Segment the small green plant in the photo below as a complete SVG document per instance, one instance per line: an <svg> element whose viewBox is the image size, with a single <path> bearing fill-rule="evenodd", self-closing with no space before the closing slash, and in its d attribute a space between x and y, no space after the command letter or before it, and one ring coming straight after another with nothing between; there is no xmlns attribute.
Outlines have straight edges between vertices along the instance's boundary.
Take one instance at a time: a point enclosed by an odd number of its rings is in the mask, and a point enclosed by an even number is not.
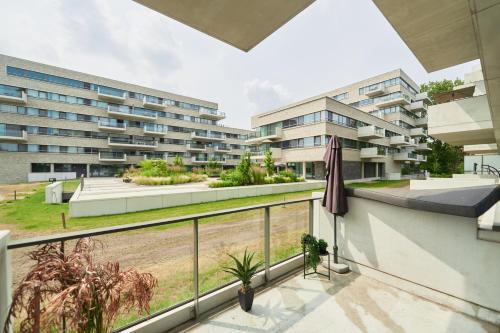
<svg viewBox="0 0 500 333"><path fill-rule="evenodd" d="M218 161L213 157L212 157L208 160L207 165L207 169L216 169L220 168L220 165Z"/></svg>
<svg viewBox="0 0 500 333"><path fill-rule="evenodd" d="M303 234L301 238L301 243L303 252L308 252L307 256L306 261L309 266L313 268L316 273L318 264L321 262L319 242L314 236L307 234Z"/></svg>
<svg viewBox="0 0 500 333"><path fill-rule="evenodd" d="M269 149L265 151L263 163L264 161L264 167L268 176L270 176L274 174L274 171L275 165L272 153L273 152Z"/></svg>
<svg viewBox="0 0 500 333"><path fill-rule="evenodd" d="M318 242L319 251L320 255L323 255L327 253L327 249L328 245L326 241L322 239L319 239Z"/></svg>
<svg viewBox="0 0 500 333"><path fill-rule="evenodd" d="M242 282L242 291L247 292L251 287L251 281L252 277L256 274L258 269L263 263L258 261L256 264L252 264L253 256L254 258L255 253L247 253L247 248L244 253L243 258L241 261L233 255L227 254L233 259L235 266L233 267L223 267L223 271L229 274L234 276Z"/></svg>
<svg viewBox="0 0 500 333"><path fill-rule="evenodd" d="M179 166L183 167L184 165L183 159L181 155L176 155L173 162L173 165L178 166Z"/></svg>

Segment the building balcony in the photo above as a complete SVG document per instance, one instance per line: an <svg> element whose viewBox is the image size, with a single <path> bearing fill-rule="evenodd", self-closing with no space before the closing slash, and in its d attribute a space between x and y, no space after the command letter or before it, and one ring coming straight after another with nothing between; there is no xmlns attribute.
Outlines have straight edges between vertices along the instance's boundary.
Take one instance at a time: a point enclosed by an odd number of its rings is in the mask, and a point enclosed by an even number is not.
<svg viewBox="0 0 500 333"><path fill-rule="evenodd" d="M432 149L430 148L429 143L425 142L423 143L419 143L415 149L415 150L420 151L431 151Z"/></svg>
<svg viewBox="0 0 500 333"><path fill-rule="evenodd" d="M409 107L410 109L411 110L415 112L422 111L427 111L428 109L428 105L422 101L414 101L416 102L412 102Z"/></svg>
<svg viewBox="0 0 500 333"><path fill-rule="evenodd" d="M399 136L392 136L390 139L390 145L393 146L412 147L416 147L417 145L414 140L407 136L401 135L397 135Z"/></svg>
<svg viewBox="0 0 500 333"><path fill-rule="evenodd" d="M397 153L393 154L393 160L396 161L402 161L406 162L411 161L417 161L417 154L412 152L399 152L401 153Z"/></svg>
<svg viewBox="0 0 500 333"><path fill-rule="evenodd" d="M428 123L429 135L435 138L452 145L465 145L488 144L496 142L493 124L487 97L485 94L479 96L471 97L430 106L428 113L429 118Z"/></svg>
<svg viewBox="0 0 500 333"><path fill-rule="evenodd" d="M119 152L99 151L99 161L104 162L126 162L127 160L127 156L124 152Z"/></svg>
<svg viewBox="0 0 500 333"><path fill-rule="evenodd" d="M375 103L375 106L379 108L383 108L395 105L408 105L411 103L411 99L408 95L404 94L401 94L400 96L392 98L383 98L379 101Z"/></svg>
<svg viewBox="0 0 500 333"><path fill-rule="evenodd" d="M144 96L143 101L143 103L142 103L145 108L152 108L160 110L163 110L164 108L164 104L160 100L155 97L149 96Z"/></svg>
<svg viewBox="0 0 500 333"><path fill-rule="evenodd" d="M107 121L99 120L98 125L99 130L107 132L125 132L127 129L126 123L109 122Z"/></svg>
<svg viewBox="0 0 500 333"><path fill-rule="evenodd" d="M282 137L282 129L280 128L276 128L274 132L270 134L266 135L262 135L261 133L256 133L244 142L254 145L260 144L264 142L268 142L277 141L281 139Z"/></svg>
<svg viewBox="0 0 500 333"><path fill-rule="evenodd" d="M154 149L158 148L158 142L156 141L152 141L140 140L125 138L109 137L108 140L108 145L111 147L129 148L146 149Z"/></svg>
<svg viewBox="0 0 500 333"><path fill-rule="evenodd" d="M416 93L415 100L418 101L422 101L427 103L425 104L431 104L432 102L429 97L427 92L422 92L417 94Z"/></svg>
<svg viewBox="0 0 500 333"><path fill-rule="evenodd" d="M230 153L232 149L228 146L216 146L214 149L215 152L226 153Z"/></svg>
<svg viewBox="0 0 500 333"><path fill-rule="evenodd" d="M197 132L195 131L196 132L191 132L191 136L190 136L192 140L200 141L217 142L223 141L226 139L223 135L210 133Z"/></svg>
<svg viewBox="0 0 500 333"><path fill-rule="evenodd" d="M480 144L476 145L464 145L463 149L464 153L471 154L496 154L499 152L497 144Z"/></svg>
<svg viewBox="0 0 500 333"><path fill-rule="evenodd" d="M28 140L28 135L26 130L17 130L5 129L1 129L0 132L0 142L17 142L21 143L29 141Z"/></svg>
<svg viewBox="0 0 500 333"><path fill-rule="evenodd" d="M206 150L206 145L202 144L194 143L190 143L186 145L187 152L188 151L201 152L205 152Z"/></svg>
<svg viewBox="0 0 500 333"><path fill-rule="evenodd" d="M415 126L418 127L427 127L428 125L428 117L426 116L418 118L415 121Z"/></svg>
<svg viewBox="0 0 500 333"><path fill-rule="evenodd" d="M126 106L115 106L109 105L107 111L108 115L120 118L143 121L156 121L158 117L156 112L133 108L129 108Z"/></svg>
<svg viewBox="0 0 500 333"><path fill-rule="evenodd" d="M370 126L359 127L358 130L358 138L363 139L373 139L384 138L385 136L385 129L372 125L368 125Z"/></svg>
<svg viewBox="0 0 500 333"><path fill-rule="evenodd" d="M112 88L105 87L99 86L97 92L98 99L117 103L123 103L126 99L126 92L124 91Z"/></svg>
<svg viewBox="0 0 500 333"><path fill-rule="evenodd" d="M387 156L387 149L382 147L371 147L367 148L361 148L360 154L360 158L365 159L378 158L382 158Z"/></svg>
<svg viewBox="0 0 500 333"><path fill-rule="evenodd" d="M23 104L23 105L27 104L27 94L22 90L16 88L15 90L13 86L11 90L10 87L1 86L3 87L0 87L0 101L18 104Z"/></svg>
<svg viewBox="0 0 500 333"><path fill-rule="evenodd" d="M251 158L251 159L261 161L264 159L266 150L253 150L255 151L250 150ZM281 159L282 157L282 148L277 148L273 147L269 149L272 153L272 157L276 160L277 159Z"/></svg>
<svg viewBox="0 0 500 333"><path fill-rule="evenodd" d="M423 129L425 128L417 127L419 128L414 128L410 129L410 136L413 137L427 137L427 130Z"/></svg>
<svg viewBox="0 0 500 333"><path fill-rule="evenodd" d="M162 127L155 124L145 124L143 128L143 131L144 135L155 136L163 136L167 134L167 131Z"/></svg>
<svg viewBox="0 0 500 333"><path fill-rule="evenodd" d="M420 162L426 162L427 160L427 156L418 154L417 157L417 161Z"/></svg>
<svg viewBox="0 0 500 333"><path fill-rule="evenodd" d="M225 118L227 118L226 117L225 113L217 110L201 107L199 109L199 114L200 118L208 119L213 120L221 120Z"/></svg>
<svg viewBox="0 0 500 333"><path fill-rule="evenodd" d="M367 96L372 97L382 95L386 93L386 90L384 86L380 84L378 84L378 85L370 87L370 88L365 90L364 94Z"/></svg>

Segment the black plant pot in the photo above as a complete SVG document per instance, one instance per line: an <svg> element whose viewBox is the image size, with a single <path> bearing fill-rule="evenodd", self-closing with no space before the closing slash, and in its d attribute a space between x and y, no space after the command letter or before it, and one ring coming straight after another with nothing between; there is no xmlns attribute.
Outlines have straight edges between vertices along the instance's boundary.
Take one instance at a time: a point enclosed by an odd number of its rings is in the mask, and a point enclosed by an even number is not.
<svg viewBox="0 0 500 333"><path fill-rule="evenodd" d="M328 254L328 251L326 250L320 250L319 256L320 254L320 256L324 256Z"/></svg>
<svg viewBox="0 0 500 333"><path fill-rule="evenodd" d="M244 292L240 289L239 291L238 289L238 295L240 307L246 312L250 311L252 307L254 296L254 290L253 288L249 288L246 292Z"/></svg>

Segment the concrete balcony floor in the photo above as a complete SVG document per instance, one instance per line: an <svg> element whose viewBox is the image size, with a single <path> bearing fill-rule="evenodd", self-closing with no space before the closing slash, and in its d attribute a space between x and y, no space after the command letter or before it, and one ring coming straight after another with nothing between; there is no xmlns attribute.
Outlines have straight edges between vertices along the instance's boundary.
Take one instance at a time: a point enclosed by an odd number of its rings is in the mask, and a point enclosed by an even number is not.
<svg viewBox="0 0 500 333"><path fill-rule="evenodd" d="M202 321L184 332L337 332L458 332L498 332L498 328L491 324L483 322L450 309L365 276L350 272L345 275L332 275L332 281L311 275L304 280L302 275L296 275L256 295L252 310L246 314L237 304Z"/></svg>

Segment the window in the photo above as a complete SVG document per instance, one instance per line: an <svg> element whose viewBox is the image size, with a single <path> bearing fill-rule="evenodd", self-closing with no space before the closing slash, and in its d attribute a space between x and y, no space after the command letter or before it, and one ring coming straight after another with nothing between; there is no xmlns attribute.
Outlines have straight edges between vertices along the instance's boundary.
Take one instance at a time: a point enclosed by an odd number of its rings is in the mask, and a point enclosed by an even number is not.
<svg viewBox="0 0 500 333"><path fill-rule="evenodd" d="M48 163L32 163L31 166L31 172L36 173L46 172L50 172L50 164Z"/></svg>

